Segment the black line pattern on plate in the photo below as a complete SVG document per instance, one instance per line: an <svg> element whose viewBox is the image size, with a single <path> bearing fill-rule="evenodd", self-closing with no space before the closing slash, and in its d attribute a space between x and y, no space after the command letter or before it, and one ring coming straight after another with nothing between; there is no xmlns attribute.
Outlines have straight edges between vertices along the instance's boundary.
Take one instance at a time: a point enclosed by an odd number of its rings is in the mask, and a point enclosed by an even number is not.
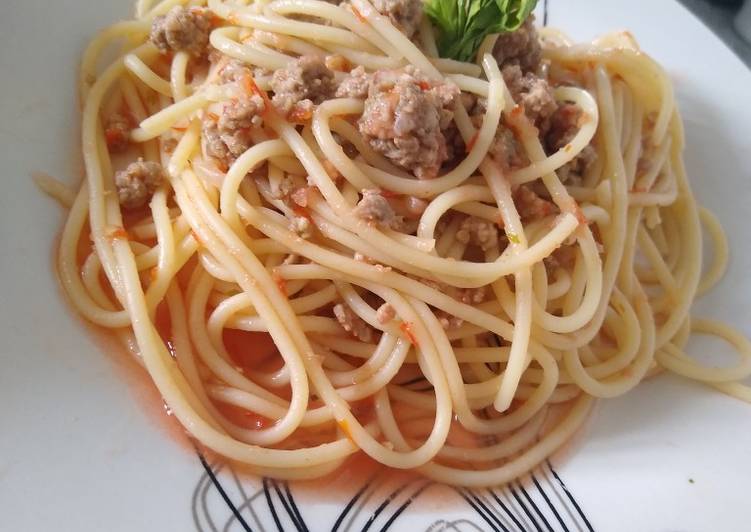
<svg viewBox="0 0 751 532"><path fill-rule="evenodd" d="M217 490L238 521L246 532L252 532L252 530L240 514L230 498L229 497L210 466L203 455L199 451L198 455L200 462Z"/></svg>
<svg viewBox="0 0 751 532"><path fill-rule="evenodd" d="M411 524L410 529L432 532L462 532L477 531L504 532L594 532L594 528L571 491L548 460L524 478L502 488L478 490L446 487L427 480L415 480L401 484L389 480L388 475L377 474L367 478L348 501L344 502L339 513L332 512L330 522L320 522L321 514L308 524L303 517L306 507L295 500L294 483L269 479L240 478L229 465L211 465L202 454L197 454L204 471L192 494L191 509L196 530L200 532L317 532L323 530L334 532L385 532L401 528L397 525L405 515L418 516L427 521L422 525ZM455 493L457 505L446 506L449 512L462 512L462 505L466 504L467 515L454 521L442 517L431 522L428 515L413 511L419 501L431 488L440 489L448 494Z"/></svg>
<svg viewBox="0 0 751 532"><path fill-rule="evenodd" d="M569 532L569 530L555 506L551 501L544 489L533 472L530 475L530 476L536 488L544 499L560 526L563 532Z"/></svg>
<svg viewBox="0 0 751 532"><path fill-rule="evenodd" d="M355 494L349 501L344 508L337 518L331 531L332 532L338 532L339 528L347 515L357 502L370 487L373 477L371 477Z"/></svg>
<svg viewBox="0 0 751 532"><path fill-rule="evenodd" d="M594 532L593 527L584 513L580 505L576 500L571 492L553 467L550 461L546 459L546 464L553 476L564 492L566 496L573 506L589 532Z"/></svg>

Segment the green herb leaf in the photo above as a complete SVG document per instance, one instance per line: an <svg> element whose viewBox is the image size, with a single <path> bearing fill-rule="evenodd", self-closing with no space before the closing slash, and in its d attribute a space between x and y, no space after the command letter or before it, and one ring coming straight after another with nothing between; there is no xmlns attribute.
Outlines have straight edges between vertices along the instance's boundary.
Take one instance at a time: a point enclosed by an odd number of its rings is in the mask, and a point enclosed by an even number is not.
<svg viewBox="0 0 751 532"><path fill-rule="evenodd" d="M508 32L518 29L536 6L537 0L426 0L425 11L438 30L438 47L440 56L465 61L472 61L485 36L490 34Z"/></svg>

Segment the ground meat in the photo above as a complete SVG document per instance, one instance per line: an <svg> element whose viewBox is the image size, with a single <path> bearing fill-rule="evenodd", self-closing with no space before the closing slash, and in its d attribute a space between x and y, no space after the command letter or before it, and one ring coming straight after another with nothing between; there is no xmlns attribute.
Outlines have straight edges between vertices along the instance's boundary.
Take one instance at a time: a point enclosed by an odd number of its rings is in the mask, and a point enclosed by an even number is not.
<svg viewBox="0 0 751 532"><path fill-rule="evenodd" d="M513 198L518 212L522 221L533 221L538 220L558 212L557 206L553 203L539 196L530 185L520 185L514 193Z"/></svg>
<svg viewBox="0 0 751 532"><path fill-rule="evenodd" d="M456 234L456 240L464 244L471 244L481 247L483 251L487 251L497 245L498 241L498 230L495 224L487 220L477 217L471 216L464 219Z"/></svg>
<svg viewBox="0 0 751 532"><path fill-rule="evenodd" d="M309 219L305 217L301 216L294 216L290 221L289 226L290 230L302 238L306 239L312 237L312 225Z"/></svg>
<svg viewBox="0 0 751 532"><path fill-rule="evenodd" d="M240 61L232 58L221 70L220 75L221 82L228 83L241 81L247 77L253 77L250 68Z"/></svg>
<svg viewBox="0 0 751 532"><path fill-rule="evenodd" d="M501 122L496 132L494 140L489 149L489 151L495 160L499 162L504 170L514 170L526 166L529 162L526 152L518 139L512 129Z"/></svg>
<svg viewBox="0 0 751 532"><path fill-rule="evenodd" d="M222 134L233 132L238 129L245 129L253 127L259 127L262 122L262 115L265 109L265 104L263 98L257 94L251 94L239 99L233 100L225 104L221 115L218 122L218 128Z"/></svg>
<svg viewBox="0 0 751 532"><path fill-rule="evenodd" d="M410 38L415 34L421 20L423 12L422 4L422 0L373 0L372 4L382 15L387 16L394 25L403 33Z"/></svg>
<svg viewBox="0 0 751 532"><path fill-rule="evenodd" d="M545 145L548 153L552 153L564 147L573 139L580 129L582 112L578 106L568 103L562 103L551 117L549 128L545 136ZM588 145L571 161L558 170L558 176L563 182L582 177L597 158L597 153L592 146Z"/></svg>
<svg viewBox="0 0 751 532"><path fill-rule="evenodd" d="M121 152L128 148L131 129L131 121L124 115L120 113L115 113L107 119L105 126L105 137L107 146L110 152Z"/></svg>
<svg viewBox="0 0 751 532"><path fill-rule="evenodd" d="M464 321L463 319L447 313L441 310L436 311L436 316L443 329L447 331L452 330L458 329L463 325Z"/></svg>
<svg viewBox="0 0 751 532"><path fill-rule="evenodd" d="M333 314L344 330L348 332L353 336L365 342L371 342L373 335L373 329L347 306L342 304L338 304L333 307Z"/></svg>
<svg viewBox="0 0 751 532"><path fill-rule="evenodd" d="M316 105L332 97L336 90L336 85L333 72L327 68L323 58L316 56L303 56L290 63L284 68L275 71L271 81L271 86L274 93L272 102L277 109L286 115L292 111L295 106L306 100Z"/></svg>
<svg viewBox="0 0 751 532"><path fill-rule="evenodd" d="M307 207L310 201L310 197L313 190L313 187L299 187L289 194L289 197L292 202L301 207Z"/></svg>
<svg viewBox="0 0 751 532"><path fill-rule="evenodd" d="M120 205L126 208L137 208L146 205L157 188L161 185L165 178L162 167L159 163L148 161L143 161L140 157L137 161L129 164L125 170L119 171L115 174L115 184Z"/></svg>
<svg viewBox="0 0 751 532"><path fill-rule="evenodd" d="M494 139L489 149L490 154L502 167L506 171L520 168L529 164L529 160L523 146L516 136L513 130L502 119L497 128ZM478 98L474 106L470 108L470 117L474 126L479 129L482 125L487 109L487 100L484 98Z"/></svg>
<svg viewBox="0 0 751 532"><path fill-rule="evenodd" d="M466 145L460 132L453 122L443 133L446 143L447 156L446 161L446 166L453 167L459 164L465 157L467 153Z"/></svg>
<svg viewBox="0 0 751 532"><path fill-rule="evenodd" d="M379 190L369 190L367 189L362 191L362 198L352 212L356 217L366 221L371 224L386 228L392 228L398 225L401 220L396 215L388 200L383 196Z"/></svg>
<svg viewBox="0 0 751 532"><path fill-rule="evenodd" d="M218 128L217 123L210 119L207 119L203 121L202 133L205 143L206 154L220 161L223 165L228 166L238 157L253 145L252 139L249 130L245 129L241 129L229 132L223 132Z"/></svg>
<svg viewBox="0 0 751 532"><path fill-rule="evenodd" d="M518 65L511 65L503 68L503 77L515 102L524 108L527 116L536 126L542 130L546 129L546 121L551 117L558 107L551 88L546 80L531 72L523 73Z"/></svg>
<svg viewBox="0 0 751 532"><path fill-rule="evenodd" d="M475 288L469 288L461 290L458 298L462 303L470 305L474 305L479 304L485 301L487 293L486 286Z"/></svg>
<svg viewBox="0 0 751 532"><path fill-rule="evenodd" d="M278 189L276 192L272 191L272 198L279 200L287 200L294 193L297 188L294 178L289 175L285 174L279 182Z"/></svg>
<svg viewBox="0 0 751 532"><path fill-rule="evenodd" d="M416 69L409 67L396 71L380 71L375 73L371 82L363 114L358 123L360 131L372 148L403 168L413 171L418 178L434 178L442 164L448 157L445 137L441 131L450 125L453 115L451 108L460 91L455 85L442 83L437 85L422 77Z"/></svg>
<svg viewBox="0 0 751 532"><path fill-rule="evenodd" d="M223 105L222 111L217 122L212 116L207 116L203 123L203 136L206 141L206 150L208 155L217 159L227 166L253 145L250 129L261 126L263 121L262 116L265 110L265 104L263 98L257 94L246 94L239 98L231 100ZM232 75L236 74L237 70L231 70Z"/></svg>
<svg viewBox="0 0 751 532"><path fill-rule="evenodd" d="M536 71L540 65L542 55L541 50L541 46L536 29L534 25L535 17L531 14L525 21L520 28L513 32L506 33L502 33L499 37L493 49L493 55L501 67L512 65L518 65L524 72L532 71Z"/></svg>
<svg viewBox="0 0 751 532"><path fill-rule="evenodd" d="M385 303L379 307L376 314L377 319L380 324L385 324L393 320L396 316L396 312L394 308L389 303Z"/></svg>
<svg viewBox="0 0 751 532"><path fill-rule="evenodd" d="M367 97L372 76L365 71L364 67L359 66L350 72L348 76L342 80L336 92L336 97L341 98L355 98L364 99Z"/></svg>
<svg viewBox="0 0 751 532"><path fill-rule="evenodd" d="M151 27L150 40L162 53L184 51L196 57L201 55L205 52L209 42L209 34L211 26L211 13L208 9L200 8L186 8L179 6L175 6L165 15L155 17Z"/></svg>

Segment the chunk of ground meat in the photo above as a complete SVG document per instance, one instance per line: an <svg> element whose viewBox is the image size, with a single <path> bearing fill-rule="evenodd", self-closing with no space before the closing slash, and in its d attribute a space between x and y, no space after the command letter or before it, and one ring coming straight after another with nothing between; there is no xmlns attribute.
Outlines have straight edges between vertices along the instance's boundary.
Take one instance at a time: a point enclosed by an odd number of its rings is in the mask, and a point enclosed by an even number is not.
<svg viewBox="0 0 751 532"><path fill-rule="evenodd" d="M414 68L408 67L397 71L379 71L375 73L371 82L363 114L358 123L360 132L374 150L382 154L398 165L413 172L419 179L434 178L448 155L446 141L442 131L450 125L453 115L451 108L460 90L453 84L435 84L425 78Z"/></svg>
<svg viewBox="0 0 751 532"><path fill-rule="evenodd" d="M376 315L377 319L380 324L386 324L393 320L396 316L396 312L392 305L385 303L377 309Z"/></svg>
<svg viewBox="0 0 751 532"><path fill-rule="evenodd" d="M504 67L502 72L504 79L515 102L523 107L527 116L536 126L542 130L546 129L546 121L551 117L558 107L552 89L546 80L530 72L525 73L516 65Z"/></svg>
<svg viewBox="0 0 751 532"><path fill-rule="evenodd" d="M528 185L520 185L513 194L513 198L520 217L523 221L535 221L559 212L555 204L541 197Z"/></svg>
<svg viewBox="0 0 751 532"><path fill-rule="evenodd" d="M501 34L495 44L492 53L500 66L517 65L524 71L536 71L540 65L542 56L541 46L536 29L534 25L535 17L531 14L520 27L515 31Z"/></svg>
<svg viewBox="0 0 751 532"><path fill-rule="evenodd" d="M206 117L203 123L203 135L205 142L207 154L228 166L238 157L253 145L250 130L261 126L263 121L262 116L265 110L265 102L259 94L244 94L242 97L228 101L223 105L221 113L217 121L211 116Z"/></svg>
<svg viewBox="0 0 751 532"><path fill-rule="evenodd" d="M498 244L498 230L495 224L487 220L473 216L469 216L463 220L456 234L456 240L464 244L470 244L478 246L486 252Z"/></svg>
<svg viewBox="0 0 751 532"><path fill-rule="evenodd" d="M181 6L175 6L164 15L155 17L152 23L150 35L150 40L162 53L184 51L196 57L201 55L206 51L209 41L209 34L211 27L211 13L208 9L200 8L185 8Z"/></svg>
<svg viewBox="0 0 751 532"><path fill-rule="evenodd" d="M252 73L249 67L240 61L232 58L220 71L220 78L223 83L229 83L241 81L247 77L252 77Z"/></svg>
<svg viewBox="0 0 751 532"><path fill-rule="evenodd" d="M202 134L205 144L206 153L220 162L225 166L230 166L235 160L238 157L253 145L249 129L240 129L228 132L221 132L216 122L210 119L206 119L203 123Z"/></svg>
<svg viewBox="0 0 751 532"><path fill-rule="evenodd" d="M491 156L500 163L501 167L505 170L514 170L526 166L529 162L526 152L521 143L517 138L513 130L502 123L500 123L496 132L494 140L489 149Z"/></svg>
<svg viewBox="0 0 751 532"><path fill-rule="evenodd" d="M422 0L373 0L372 4L382 15L387 16L396 27L410 39L415 33L421 20L423 12Z"/></svg>
<svg viewBox="0 0 751 532"><path fill-rule="evenodd" d="M309 219L305 217L301 216L294 216L290 221L289 226L290 230L299 236L304 239L310 238L312 235L312 225Z"/></svg>
<svg viewBox="0 0 751 532"><path fill-rule="evenodd" d="M333 96L336 90L336 84L333 72L327 68L323 58L316 56L302 56L285 67L274 72L271 82L271 87L274 92L272 102L277 109L286 115L292 111L295 106L307 100L313 104L319 104Z"/></svg>
<svg viewBox="0 0 751 532"><path fill-rule="evenodd" d="M333 307L333 314L344 330L364 342L370 342L373 337L373 329L365 322L346 305L342 304L338 304Z"/></svg>
<svg viewBox="0 0 751 532"><path fill-rule="evenodd" d="M358 66L349 73L342 81L336 91L336 97L341 98L352 98L365 99L367 96L372 76L366 72L363 66Z"/></svg>
<svg viewBox="0 0 751 532"><path fill-rule="evenodd" d="M545 136L545 145L548 153L552 153L566 146L577 134L581 126L582 111L578 106L570 103L562 103L551 117L549 128ZM589 144L571 161L558 170L558 176L563 181L580 178L596 160L597 156L596 150Z"/></svg>
<svg viewBox="0 0 751 532"><path fill-rule="evenodd" d="M150 161L144 161L139 158L139 160L128 165L125 170L119 171L115 174L115 184L120 205L128 209L141 207L147 204L151 197L157 189L163 182L165 178L162 166L158 163Z"/></svg>
<svg viewBox="0 0 751 532"><path fill-rule="evenodd" d="M447 156L445 166L452 167L458 165L465 157L467 152L466 145L457 127L452 123L443 133L446 143Z"/></svg>
<svg viewBox="0 0 751 532"><path fill-rule="evenodd" d="M131 128L131 121L123 114L119 113L115 113L107 119L105 126L105 138L107 146L110 152L122 152L128 147Z"/></svg>
<svg viewBox="0 0 751 532"><path fill-rule="evenodd" d="M286 174L280 180L275 190L272 186L271 193L271 197L278 200L288 201L299 187L294 178L290 174Z"/></svg>
<svg viewBox="0 0 751 532"><path fill-rule="evenodd" d="M490 154L501 166L506 171L520 168L529 164L529 160L523 146L516 136L513 130L502 119L497 128L494 139L489 149ZM482 125L487 108L487 100L484 98L478 98L472 108L470 108L470 117L474 126L479 129Z"/></svg>
<svg viewBox="0 0 751 532"><path fill-rule="evenodd" d="M379 190L371 190L367 189L362 191L362 198L353 210L353 214L357 217L379 227L392 228L398 226L401 221L388 201Z"/></svg>
<svg viewBox="0 0 751 532"><path fill-rule="evenodd" d="M257 94L251 94L224 104L222 112L218 121L218 127L221 133L228 133L233 132L238 129L245 129L253 127L259 127L262 123L262 115L265 109L265 104L263 98Z"/></svg>

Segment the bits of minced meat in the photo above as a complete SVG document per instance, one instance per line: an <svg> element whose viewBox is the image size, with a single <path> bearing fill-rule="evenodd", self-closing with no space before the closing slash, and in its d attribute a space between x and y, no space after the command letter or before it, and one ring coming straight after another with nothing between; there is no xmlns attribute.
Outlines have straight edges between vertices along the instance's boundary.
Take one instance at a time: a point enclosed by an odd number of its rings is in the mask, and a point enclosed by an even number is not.
<svg viewBox="0 0 751 532"><path fill-rule="evenodd" d="M495 138L489 150L494 159L499 162L504 170L511 170L520 168L525 166L530 162L522 145L516 136L513 130L502 123L500 123L496 132Z"/></svg>
<svg viewBox="0 0 751 532"><path fill-rule="evenodd" d="M152 23L150 35L150 40L162 53L184 51L196 57L201 55L206 51L209 41L209 35L211 27L211 12L204 8L175 6L164 15L155 17Z"/></svg>
<svg viewBox="0 0 751 532"><path fill-rule="evenodd" d="M344 330L364 342L371 342L373 335L373 329L347 306L342 304L338 304L333 307L333 314Z"/></svg>
<svg viewBox="0 0 751 532"><path fill-rule="evenodd" d="M508 127L502 119L496 131L494 139L489 149L490 155L501 165L504 170L512 170L526 166L529 162L526 152L523 147L512 128ZM484 98L479 98L471 111L470 117L475 127L480 128L487 109L487 100Z"/></svg>
<svg viewBox="0 0 751 532"><path fill-rule="evenodd" d="M527 116L538 128L545 129L546 122L558 108L552 89L546 80L531 72L523 73L518 65L511 65L503 68L502 73L509 90L515 102L523 107Z"/></svg>
<svg viewBox="0 0 751 532"><path fill-rule="evenodd" d="M367 97L372 76L366 72L363 66L358 66L349 73L342 81L336 91L336 97L341 98L353 98L364 99Z"/></svg>
<svg viewBox="0 0 751 532"><path fill-rule="evenodd" d="M403 33L410 38L415 34L421 20L423 12L422 0L373 0L372 4L382 15L387 16L394 25Z"/></svg>
<svg viewBox="0 0 751 532"><path fill-rule="evenodd" d="M253 127L259 127L262 122L262 115L265 109L265 104L263 98L257 94L250 94L228 102L224 106L218 122L218 126L221 132L224 133L240 129L245 129Z"/></svg>
<svg viewBox="0 0 751 532"><path fill-rule="evenodd" d="M524 71L536 71L540 65L542 56L541 50L541 46L536 29L534 25L535 17L531 14L519 28L513 32L503 33L499 36L493 49L492 53L500 66L517 65Z"/></svg>
<svg viewBox="0 0 751 532"><path fill-rule="evenodd" d="M220 78L223 83L229 83L241 81L248 77L252 77L252 73L249 67L240 61L235 59L231 59L221 69L220 74Z"/></svg>
<svg viewBox="0 0 751 532"><path fill-rule="evenodd" d="M470 216L463 220L456 234L456 240L464 244L470 244L478 246L486 252L498 244L498 230L495 224L487 220L478 217Z"/></svg>
<svg viewBox="0 0 751 532"><path fill-rule="evenodd" d="M262 126L265 109L264 99L260 95L253 93L243 93L241 97L230 100L223 104L222 110L218 118L208 115L204 120L202 130L207 154L228 166L238 157L252 146L250 129ZM250 71L238 63L230 63L223 70L221 74L222 79L227 82L238 82L250 75Z"/></svg>
<svg viewBox="0 0 751 532"><path fill-rule="evenodd" d="M459 329L464 323L464 319L449 314L444 311L438 310L435 315L444 330L448 331L453 330Z"/></svg>
<svg viewBox="0 0 751 532"><path fill-rule="evenodd" d="M459 299L462 303L470 305L475 304L479 304L485 301L487 294L487 290L485 286L482 286L477 288L469 288L461 290L459 297Z"/></svg>
<svg viewBox="0 0 751 532"><path fill-rule="evenodd" d="M363 114L358 123L360 132L374 150L382 154L398 165L413 172L418 178L427 179L435 177L448 155L445 136L442 131L450 125L453 115L451 108L460 90L453 84L432 82L426 79L415 68L407 67L401 71L376 71L371 82Z"/></svg>
<svg viewBox="0 0 751 532"><path fill-rule="evenodd" d="M202 128L202 136L204 140L207 155L216 159L225 166L230 166L235 159L250 148L253 144L249 129L242 129L226 131L221 131L214 120L208 118L204 120Z"/></svg>
<svg viewBox="0 0 751 532"><path fill-rule="evenodd" d="M115 184L120 205L126 208L137 208L146 205L156 190L163 182L165 178L162 166L157 162L139 160L129 164L125 170L119 171L115 174Z"/></svg>
<svg viewBox="0 0 751 532"><path fill-rule="evenodd" d="M582 111L577 105L569 103L562 103L550 118L550 125L545 137L545 143L548 153L552 153L566 146L577 134L581 126ZM571 161L557 171L559 178L563 181L581 177L595 161L597 157L596 150L589 144Z"/></svg>
<svg viewBox="0 0 751 532"><path fill-rule="evenodd" d="M309 219L302 216L294 216L289 223L289 229L301 238L306 239L312 237L312 225Z"/></svg>
<svg viewBox="0 0 751 532"><path fill-rule="evenodd" d="M122 152L128 147L131 128L131 122L126 116L120 113L115 113L108 118L105 125L105 138L107 146L110 152Z"/></svg>
<svg viewBox="0 0 751 532"><path fill-rule="evenodd" d="M362 191L362 198L353 210L353 215L374 225L386 228L393 228L399 225L401 221L388 201L379 190L373 190L367 189Z"/></svg>
<svg viewBox="0 0 751 532"><path fill-rule="evenodd" d="M332 97L336 90L336 84L333 72L326 66L323 58L316 56L303 56L291 62L285 67L274 72L271 82L271 87L274 93L272 103L279 111L286 115L292 111L295 106L307 100L317 105Z"/></svg>
<svg viewBox="0 0 751 532"><path fill-rule="evenodd" d="M557 213L559 208L553 203L543 198L536 193L530 185L521 185L514 191L513 196L514 202L520 217L524 221L535 221Z"/></svg>
<svg viewBox="0 0 751 532"><path fill-rule="evenodd" d="M376 316L377 319L380 324L386 324L393 320L396 316L396 312L392 305L387 303L384 303L377 309Z"/></svg>

